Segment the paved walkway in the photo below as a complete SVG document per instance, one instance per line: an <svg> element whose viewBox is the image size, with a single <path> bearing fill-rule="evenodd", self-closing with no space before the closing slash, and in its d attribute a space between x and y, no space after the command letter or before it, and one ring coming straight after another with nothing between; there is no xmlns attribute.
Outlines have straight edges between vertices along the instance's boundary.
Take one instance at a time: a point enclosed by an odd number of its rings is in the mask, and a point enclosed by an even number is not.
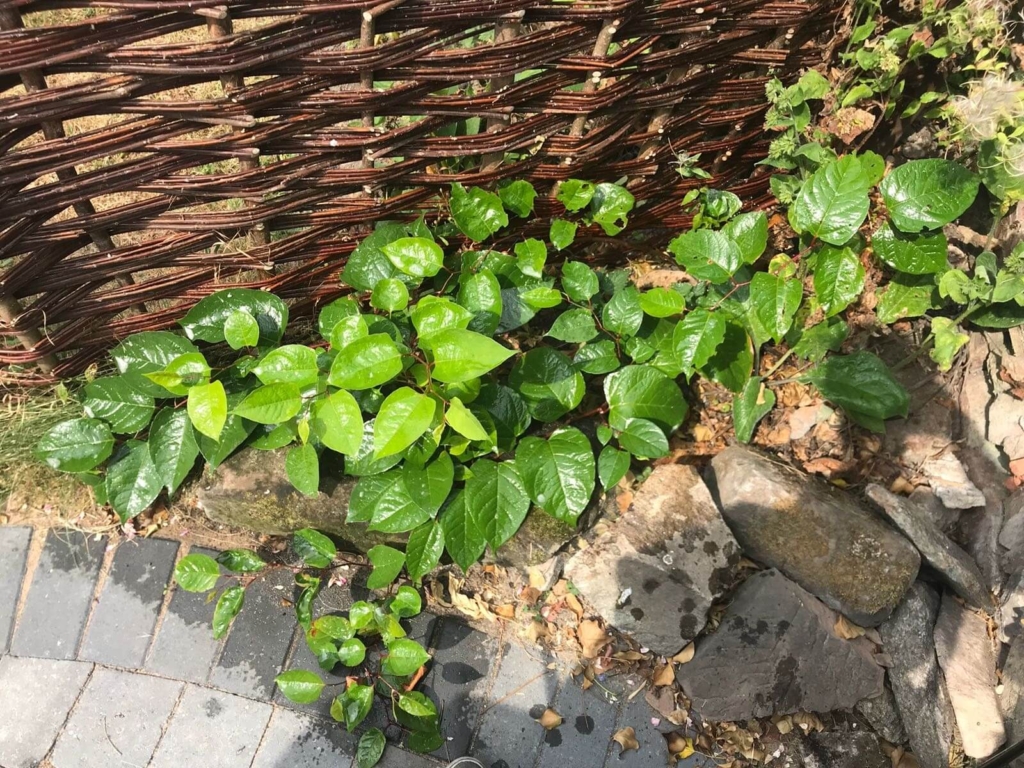
<svg viewBox="0 0 1024 768"><path fill-rule="evenodd" d="M203 596L169 587L174 563L185 552L175 540L133 540L109 548L105 539L69 532L0 526L0 768L117 768L124 766L158 768L346 768L352 764L358 734L348 735L328 716L329 698L305 707L287 701L274 689L273 678L284 668L318 669L294 621L290 575L261 580L248 590L245 608L224 640L213 640L210 624L214 605ZM629 701L623 689L640 681L613 678L584 692L535 652L476 631L459 621L423 614L409 622L409 634L429 646L435 659L421 689L438 701L446 743L435 756L419 756L397 747L402 734L392 727L381 768L428 768L465 754L473 754L489 768L665 768L667 751L642 694ZM358 588L331 587L320 594L318 612L342 610L367 594ZM626 725L634 727L642 748L619 756L611 734ZM566 720L560 728L547 733L533 719L547 706L553 706ZM388 726L380 700L363 727ZM700 766L705 763L692 757L679 766Z"/></svg>

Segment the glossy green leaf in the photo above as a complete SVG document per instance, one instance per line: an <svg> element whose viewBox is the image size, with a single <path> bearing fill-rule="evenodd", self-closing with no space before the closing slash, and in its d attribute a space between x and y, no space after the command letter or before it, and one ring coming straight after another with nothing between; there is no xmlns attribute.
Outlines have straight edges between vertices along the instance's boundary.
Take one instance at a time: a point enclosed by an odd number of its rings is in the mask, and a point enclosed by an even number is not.
<svg viewBox="0 0 1024 768"><path fill-rule="evenodd" d="M515 350L510 349L481 334L461 329L450 329L430 336L430 348L434 362L432 376L436 380L447 383L457 383L477 378L497 367L515 354Z"/></svg>
<svg viewBox="0 0 1024 768"><path fill-rule="evenodd" d="M543 270L547 257L547 247L543 241L534 238L530 238L516 244L514 249L517 257L517 265L520 271L526 276L539 279L543 276Z"/></svg>
<svg viewBox="0 0 1024 768"><path fill-rule="evenodd" d="M721 232L705 229L682 233L669 243L668 249L675 257L676 262L694 277L716 284L727 281L743 263L741 252L737 243Z"/></svg>
<svg viewBox="0 0 1024 768"><path fill-rule="evenodd" d="M960 330L958 325L952 320L948 318L936 317L931 320L931 329L934 336L934 344L930 352L930 356L937 364L940 370L945 371L949 370L958 351L970 341L970 336Z"/></svg>
<svg viewBox="0 0 1024 768"><path fill-rule="evenodd" d="M474 315L469 309L446 298L427 296L418 302L410 312L410 318L418 336L424 339L441 331L452 329L463 329L468 327L474 319ZM495 291L500 294L500 290L495 283Z"/></svg>
<svg viewBox="0 0 1024 768"><path fill-rule="evenodd" d="M588 181L577 179L569 179L562 182L559 186L556 198L569 212L576 212L588 206L594 196L596 189L595 185Z"/></svg>
<svg viewBox="0 0 1024 768"><path fill-rule="evenodd" d="M681 390L674 380L653 367L642 365L631 365L607 376L604 381L604 394L609 407L609 422L613 428L621 429L626 420L633 418L641 418L654 421L667 433L674 431L685 419L688 409Z"/></svg>
<svg viewBox="0 0 1024 768"><path fill-rule="evenodd" d="M140 391L155 397L166 397L168 393L165 389L144 378L144 374L163 371L174 359L187 354L199 354L199 350L187 339L180 335L166 331L149 331L130 335L111 351L110 355L120 373Z"/></svg>
<svg viewBox="0 0 1024 768"><path fill-rule="evenodd" d="M118 515L123 524L146 509L156 499L163 487L162 477L153 461L148 444L140 441L129 440L122 446L107 467L105 485L108 503Z"/></svg>
<svg viewBox="0 0 1024 768"><path fill-rule="evenodd" d="M767 246L768 234L767 216L761 211L739 214L728 222L722 227L721 232L735 243L739 249L741 261L745 264L753 264L764 252Z"/></svg>
<svg viewBox="0 0 1024 768"><path fill-rule="evenodd" d="M107 424L96 419L78 418L60 422L48 430L36 445L33 452L35 457L54 469L66 472L85 472L93 469L107 459L113 451L114 439Z"/></svg>
<svg viewBox="0 0 1024 768"><path fill-rule="evenodd" d="M627 451L619 450L611 446L606 445L602 450L597 460L597 472L603 489L607 491L618 483L630 469L631 457Z"/></svg>
<svg viewBox="0 0 1024 768"><path fill-rule="evenodd" d="M641 308L646 314L656 318L665 318L682 313L685 305L684 299L680 293L671 289L658 287L640 294L639 300Z"/></svg>
<svg viewBox="0 0 1024 768"><path fill-rule="evenodd" d="M220 576L220 569L216 561L211 557L205 554L193 553L184 557L176 564L174 572L174 580L181 589L190 592L205 592L214 588Z"/></svg>
<svg viewBox="0 0 1024 768"><path fill-rule="evenodd" d="M509 220L498 195L476 187L467 189L460 183L453 183L451 187L450 207L453 220L460 231L474 242L481 242L508 224Z"/></svg>
<svg viewBox="0 0 1024 768"><path fill-rule="evenodd" d="M398 588L395 596L390 604L390 609L394 614L400 618L410 618L419 614L422 610L422 598L417 590L409 586L402 586Z"/></svg>
<svg viewBox="0 0 1024 768"><path fill-rule="evenodd" d="M213 628L213 637L218 640L224 636L234 619L242 609L244 603L245 591L242 586L232 586L225 590L217 601L212 622Z"/></svg>
<svg viewBox="0 0 1024 768"><path fill-rule="evenodd" d="M842 245L855 235L867 217L871 182L857 157L853 155L845 155L837 160L828 162L822 166L805 181L789 210L789 221L795 232L808 234L833 245Z"/></svg>
<svg viewBox="0 0 1024 768"><path fill-rule="evenodd" d="M465 492L459 491L449 503L439 519L443 532L445 547L452 558L464 571L468 571L469 567L478 560L485 550L487 542L485 534L479 527L476 518L470 514L465 501Z"/></svg>
<svg viewBox="0 0 1024 768"><path fill-rule="evenodd" d="M628 224L628 214L633 209L635 202L634 196L623 186L610 183L602 183L597 185L592 199L590 203L590 217L594 223L599 224L607 235L614 236L620 233Z"/></svg>
<svg viewBox="0 0 1024 768"><path fill-rule="evenodd" d="M314 673L306 670L290 670L278 675L275 679L275 683L283 695L291 701L302 704L309 704L317 701L325 685L322 679Z"/></svg>
<svg viewBox="0 0 1024 768"><path fill-rule="evenodd" d="M437 715L437 710L435 705L423 694L419 692L413 692L400 695L398 705L401 710L416 717L431 717Z"/></svg>
<svg viewBox="0 0 1024 768"><path fill-rule="evenodd" d="M948 269L947 251L948 247L946 237L941 231L916 235L907 235L892 228L889 224L885 223L872 237L873 249L880 259L891 267L905 273L917 275L940 273Z"/></svg>
<svg viewBox="0 0 1024 768"><path fill-rule="evenodd" d="M562 278L561 282L562 288L570 299L576 302L586 302L599 292L599 283L596 273L587 265L581 262L569 261L562 264Z"/></svg>
<svg viewBox="0 0 1024 768"><path fill-rule="evenodd" d="M556 307L562 303L562 297L560 292L551 287L544 285L540 285L530 288L524 289L519 295L520 300L525 304L534 310L537 310Z"/></svg>
<svg viewBox="0 0 1024 768"><path fill-rule="evenodd" d="M153 397L139 390L125 377L103 377L95 380L85 386L82 408L89 417L105 420L116 434L133 434L143 429L149 424L155 409Z"/></svg>
<svg viewBox="0 0 1024 768"><path fill-rule="evenodd" d="M332 365L328 379L328 383L339 388L351 390L363 390L373 388L392 380L402 372L401 353L391 337L383 333L374 333L353 342L339 352Z"/></svg>
<svg viewBox="0 0 1024 768"><path fill-rule="evenodd" d="M760 378L752 377L744 386L740 393L736 394L733 401L733 416L735 432L738 440L744 443L749 443L758 422L771 411L775 404L776 398L774 392L766 387Z"/></svg>
<svg viewBox="0 0 1024 768"><path fill-rule="evenodd" d="M337 698L332 705L331 712L333 718L345 723L346 729L350 732L364 720L371 710L374 697L374 691L373 686L350 682L343 694ZM361 738L360 743L366 740L368 744L371 738L376 742L376 734L379 734L379 749L374 746L372 751L367 752L372 756L375 752L378 760L385 744L383 734L376 728L370 730ZM370 768L375 762L366 763L366 768Z"/></svg>
<svg viewBox="0 0 1024 768"><path fill-rule="evenodd" d="M726 321L720 314L697 308L688 313L673 331L672 346L676 360L688 377L696 370L703 367L712 357L725 338L726 328Z"/></svg>
<svg viewBox="0 0 1024 768"><path fill-rule="evenodd" d="M561 219L552 219L549 230L549 240L556 250L560 251L566 248L574 242L577 230L577 223Z"/></svg>
<svg viewBox="0 0 1024 768"><path fill-rule="evenodd" d="M391 278L387 278L378 282L372 292L370 302L374 308L388 312L392 312L404 309L408 306L410 298L408 289L402 281Z"/></svg>
<svg viewBox="0 0 1024 768"><path fill-rule="evenodd" d="M413 581L418 582L427 574L437 567L445 545L445 539L444 530L440 522L432 520L425 523L411 532L406 547L406 565L409 576Z"/></svg>
<svg viewBox="0 0 1024 768"><path fill-rule="evenodd" d="M287 452L285 465L288 478L292 485L304 495L311 497L317 496L319 491L320 472L319 457L314 447L309 443L302 445L294 446Z"/></svg>
<svg viewBox="0 0 1024 768"><path fill-rule="evenodd" d="M301 394L297 386L291 383L279 383L262 386L252 391L233 409L234 414L259 424L277 424L288 420L298 414L302 404ZM197 429L203 430L196 424Z"/></svg>
<svg viewBox="0 0 1024 768"><path fill-rule="evenodd" d="M311 528L305 528L297 531L293 534L292 546L296 553L303 561L307 565L314 568L329 568L337 552L336 546L327 536Z"/></svg>
<svg viewBox="0 0 1024 768"><path fill-rule="evenodd" d="M347 391L339 390L314 403L312 411L312 421L313 433L327 448L346 455L354 455L358 452L363 436L363 423L360 408L354 397Z"/></svg>
<svg viewBox="0 0 1024 768"><path fill-rule="evenodd" d="M220 434L219 439L215 440L196 429L200 451L210 467L215 468L238 448L249 436L255 426L252 422L247 421L239 416L229 413ZM232 395L227 397L227 406L230 410L232 403L236 404L242 400L240 395Z"/></svg>
<svg viewBox="0 0 1024 768"><path fill-rule="evenodd" d="M419 237L404 237L384 245L381 249L395 267L403 273L416 278L432 277L438 273L443 265L444 254L440 246L430 239ZM378 291L375 286L374 292Z"/></svg>
<svg viewBox="0 0 1024 768"><path fill-rule="evenodd" d="M794 354L803 359L813 362L820 362L828 352L838 351L848 335L849 331L847 324L842 320L835 317L814 326L800 331L798 340L793 346Z"/></svg>
<svg viewBox="0 0 1024 768"><path fill-rule="evenodd" d="M401 638L390 643L387 648L387 666L391 673L400 677L412 675L429 660L430 656L419 643L407 638Z"/></svg>
<svg viewBox="0 0 1024 768"><path fill-rule="evenodd" d="M392 583L398 576L405 562L405 553L385 545L377 545L368 550L367 555L373 566L373 570L367 581L367 589L381 589Z"/></svg>
<svg viewBox="0 0 1024 768"><path fill-rule="evenodd" d="M731 321L727 321L723 340L707 363L700 370L709 378L721 384L734 392L739 392L751 375L754 357L751 341L743 326Z"/></svg>
<svg viewBox="0 0 1024 768"><path fill-rule="evenodd" d="M930 310L941 307L943 302L940 296L934 275L911 275L897 272L882 292L875 310L879 321L886 324L891 324L901 319L922 316Z"/></svg>
<svg viewBox="0 0 1024 768"><path fill-rule="evenodd" d="M330 638L343 641L354 637L356 629L349 620L344 617L332 615L328 614L320 617L313 623L313 631L318 634L321 634Z"/></svg>
<svg viewBox="0 0 1024 768"><path fill-rule="evenodd" d="M595 487L595 458L588 439L576 428L568 427L555 430L547 439L529 437L522 440L516 451L516 468L530 497L537 506L568 525L575 525L579 516L589 503Z"/></svg>
<svg viewBox="0 0 1024 768"><path fill-rule="evenodd" d="M454 430L468 439L474 441L487 441L489 437L487 432L479 420L462 402L458 397L454 397L449 403L445 416L445 421Z"/></svg>
<svg viewBox="0 0 1024 768"><path fill-rule="evenodd" d="M289 317L288 306L278 297L268 292L243 288L230 288L211 294L192 307L180 323L189 339L216 343L225 341L224 327L228 317L237 311L245 311L255 318L258 325L261 340L278 343L283 335Z"/></svg>
<svg viewBox="0 0 1024 768"><path fill-rule="evenodd" d="M593 314L590 310L579 308L568 310L559 315L552 324L546 335L558 340L569 343L581 343L589 341L596 337L598 333Z"/></svg>
<svg viewBox="0 0 1024 768"><path fill-rule="evenodd" d="M346 318L359 316L360 312L359 305L353 298L343 297L334 300L322 308L318 316L318 330L322 338L329 340L337 323Z"/></svg>
<svg viewBox="0 0 1024 768"><path fill-rule="evenodd" d="M847 411L865 415L873 419L882 420L897 416L907 416L909 404L909 396L906 390L893 376L886 365L876 355L862 351L850 355L829 357L801 378L816 386L826 399Z"/></svg>
<svg viewBox="0 0 1024 768"><path fill-rule="evenodd" d="M436 401L408 387L400 387L389 395L382 404L375 421L374 432L374 456L381 457L399 453L414 443L431 425L437 408Z"/></svg>
<svg viewBox="0 0 1024 768"><path fill-rule="evenodd" d="M573 359L573 365L579 371L593 375L602 375L613 371L620 367L620 363L614 342L608 339L602 339L584 345L580 347Z"/></svg>
<svg viewBox="0 0 1024 768"><path fill-rule="evenodd" d="M894 168L881 183L880 189L892 222L903 232L912 233L939 228L953 221L967 210L976 197L980 181L978 176L959 163L939 158L912 160Z"/></svg>
<svg viewBox="0 0 1024 768"><path fill-rule="evenodd" d="M481 459L472 464L472 476L467 480L464 493L466 507L489 544L495 550L514 535L525 519L530 507L530 499L522 479L513 464L509 462L497 463L489 460Z"/></svg>
<svg viewBox="0 0 1024 768"><path fill-rule="evenodd" d="M224 566L227 570L238 573L255 573L266 567L266 562L254 551L243 549L230 549L220 552L216 558L216 562Z"/></svg>
<svg viewBox="0 0 1024 768"><path fill-rule="evenodd" d="M865 270L857 255L850 248L825 247L816 255L813 281L815 294L826 317L832 317L845 309L859 297L864 287Z"/></svg>
<svg viewBox="0 0 1024 768"><path fill-rule="evenodd" d="M252 347L257 345L259 341L259 326L254 316L249 312L243 309L231 311L225 321L224 331L225 339L230 347L236 350L246 347Z"/></svg>
<svg viewBox="0 0 1024 768"><path fill-rule="evenodd" d="M523 180L514 180L499 185L498 194L504 208L522 218L526 218L533 212L535 199L537 195L535 188L530 182Z"/></svg>
<svg viewBox="0 0 1024 768"><path fill-rule="evenodd" d="M568 357L548 347L536 347L518 359L509 376L508 383L524 400L532 416L542 422L554 422L579 405L585 392L585 385L582 375L576 370Z"/></svg>
<svg viewBox="0 0 1024 768"><path fill-rule="evenodd" d="M663 429L651 420L640 418L629 418L621 423L621 430L618 436L619 444L632 454L644 459L660 458L669 454L669 444Z"/></svg>
<svg viewBox="0 0 1024 768"><path fill-rule="evenodd" d="M409 235L409 228L404 224L391 221L378 221L372 233L361 241L347 259L341 278L342 282L360 291L371 291L380 280L402 275L383 252L384 246Z"/></svg>
<svg viewBox="0 0 1024 768"><path fill-rule="evenodd" d="M750 287L750 298L754 312L762 327L778 344L789 330L802 300L802 285L799 280L773 275L766 272L758 272L753 277Z"/></svg>
<svg viewBox="0 0 1024 768"><path fill-rule="evenodd" d="M319 374L316 352L311 348L304 345L295 344L282 346L271 351L258 362L252 371L263 384L291 383L301 388L316 383Z"/></svg>
<svg viewBox="0 0 1024 768"><path fill-rule="evenodd" d="M623 337L630 337L635 335L643 322L644 312L640 302L640 294L635 287L630 285L623 290L617 291L603 308L602 313L602 324L605 330Z"/></svg>
<svg viewBox="0 0 1024 768"><path fill-rule="evenodd" d="M461 325L456 327L466 327L475 332L487 335L493 334L497 330L502 316L503 306L502 292L496 276L489 269L482 269L476 273L462 277L458 297L459 304L467 309L473 315L467 325Z"/></svg>
<svg viewBox="0 0 1024 768"><path fill-rule="evenodd" d="M184 396L188 394L190 387L208 383L212 372L202 353L195 352L178 356L169 363L163 371L143 374L144 378L165 390L161 396L166 397L168 393L178 396Z"/></svg>
<svg viewBox="0 0 1024 768"><path fill-rule="evenodd" d="M148 443L153 462L157 469L162 483L169 494L173 494L192 470L199 455L199 447L189 415L183 409L165 408L158 412L150 427Z"/></svg>

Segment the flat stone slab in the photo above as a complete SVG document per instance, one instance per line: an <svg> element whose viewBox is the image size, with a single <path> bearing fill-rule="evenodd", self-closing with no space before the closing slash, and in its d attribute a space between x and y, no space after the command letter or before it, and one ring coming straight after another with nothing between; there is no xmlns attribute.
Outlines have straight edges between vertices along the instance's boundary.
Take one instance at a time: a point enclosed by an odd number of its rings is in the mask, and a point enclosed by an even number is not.
<svg viewBox="0 0 1024 768"><path fill-rule="evenodd" d="M273 694L275 678L281 671L295 631L296 617L292 603L294 578L290 571L278 570L254 582L246 591L244 606L234 622L220 658L210 677L211 684L226 691L268 700Z"/></svg>
<svg viewBox="0 0 1024 768"><path fill-rule="evenodd" d="M49 751L92 670L94 665L75 661L7 657L0 657L0 761L5 768L36 768Z"/></svg>
<svg viewBox="0 0 1024 768"><path fill-rule="evenodd" d="M889 620L879 627L885 651L890 657L889 677L903 724L913 751L923 768L946 768L954 725L954 715L942 678L935 652L933 632L939 608L939 596L930 588L918 581Z"/></svg>
<svg viewBox="0 0 1024 768"><path fill-rule="evenodd" d="M93 598L97 578L107 543L106 537L93 538L74 531L61 531L49 530L43 550L34 572L27 599L11 645L13 655L63 659L74 659L78 646Z"/></svg>
<svg viewBox="0 0 1024 768"><path fill-rule="evenodd" d="M272 707L268 704L188 684L185 691L148 768L180 768L184 766L201 765L208 768L246 768L251 764L271 715Z"/></svg>
<svg viewBox="0 0 1024 768"><path fill-rule="evenodd" d="M907 739L893 693L889 688L885 688L881 695L863 700L855 706L855 711L862 716L881 737L894 744L903 743Z"/></svg>
<svg viewBox="0 0 1024 768"><path fill-rule="evenodd" d="M945 593L934 631L936 653L959 729L965 754L969 757L980 759L992 754L1007 740L996 693L995 659L985 619L977 614L962 607L950 594Z"/></svg>
<svg viewBox="0 0 1024 768"><path fill-rule="evenodd" d="M810 733L802 743L802 768L891 768L892 763L882 751L878 739L874 734L863 732L833 732Z"/></svg>
<svg viewBox="0 0 1024 768"><path fill-rule="evenodd" d="M691 641L704 628L709 606L731 585L740 555L739 547L697 471L686 465L665 465L657 467L639 489L631 507L594 545L575 554L566 565L565 574L608 623L634 637L642 645L662 655L673 655Z"/></svg>
<svg viewBox="0 0 1024 768"><path fill-rule="evenodd" d="M251 768L347 768L355 755L357 740L337 724L285 709L275 709Z"/></svg>
<svg viewBox="0 0 1024 768"><path fill-rule="evenodd" d="M83 659L125 668L139 668L143 665L146 653L151 641L166 588L170 581L178 548L177 542L165 539L137 539L121 543L115 552L111 568L90 621L79 657Z"/></svg>
<svg viewBox="0 0 1024 768"><path fill-rule="evenodd" d="M16 612L29 546L31 541L32 529L28 527L17 527L5 526L0 528L0 654L7 652Z"/></svg>
<svg viewBox="0 0 1024 768"><path fill-rule="evenodd" d="M90 679L74 711L59 738L50 760L55 768L95 768L99 766L146 765L152 756L164 727L184 686L180 682L129 672L97 668Z"/></svg>
<svg viewBox="0 0 1024 768"><path fill-rule="evenodd" d="M972 605L989 611L993 611L993 603L980 571L974 561L917 509L904 500L878 485L872 484L866 488L866 494L879 508L884 516L916 546L924 560L962 597Z"/></svg>
<svg viewBox="0 0 1024 768"><path fill-rule="evenodd" d="M916 577L921 558L910 542L879 519L851 495L745 447L733 446L718 454L711 462L707 480L726 520L746 556L777 569L860 626L876 626L890 615Z"/></svg>
<svg viewBox="0 0 1024 768"><path fill-rule="evenodd" d="M585 692L577 682L567 679L562 684L552 706L564 719L559 727L543 733L543 742L538 768L564 768L569 765L590 766L602 766L609 753L609 747L614 746L611 737L615 731L617 707L602 698L599 687L594 686Z"/></svg>
<svg viewBox="0 0 1024 768"><path fill-rule="evenodd" d="M1014 743L1024 738L1024 641L1018 636L1012 642L1001 672L1003 686L999 698L999 704L1004 720L1008 743Z"/></svg>
<svg viewBox="0 0 1024 768"><path fill-rule="evenodd" d="M189 592L175 587L167 610L152 646L146 665L147 669L170 678L205 684L221 643L214 638L211 624L216 602L207 600L207 594ZM215 557L218 553L213 550L194 548L190 551ZM226 579L217 588L222 588Z"/></svg>
<svg viewBox="0 0 1024 768"><path fill-rule="evenodd" d="M801 587L774 569L753 574L739 589L716 631L698 643L693 661L679 667L677 675L696 712L705 719L735 721L799 711L825 712L852 708L859 700L882 693L884 670L874 661L872 644L864 638L846 641L835 635L836 614Z"/></svg>

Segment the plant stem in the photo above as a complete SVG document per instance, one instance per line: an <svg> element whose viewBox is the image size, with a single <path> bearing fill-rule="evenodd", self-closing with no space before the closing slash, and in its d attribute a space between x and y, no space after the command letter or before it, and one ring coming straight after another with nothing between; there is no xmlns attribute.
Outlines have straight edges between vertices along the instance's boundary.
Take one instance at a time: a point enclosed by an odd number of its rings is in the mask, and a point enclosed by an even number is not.
<svg viewBox="0 0 1024 768"><path fill-rule="evenodd" d="M777 371L788 359L794 353L794 348L790 348L762 377L763 379L767 379Z"/></svg>
<svg viewBox="0 0 1024 768"><path fill-rule="evenodd" d="M922 354L929 350L934 343L934 332L930 332L915 352L891 368L893 372L901 370L915 361L920 358ZM965 310L953 320L954 325L959 325L972 314L983 306L981 304L969 304Z"/></svg>

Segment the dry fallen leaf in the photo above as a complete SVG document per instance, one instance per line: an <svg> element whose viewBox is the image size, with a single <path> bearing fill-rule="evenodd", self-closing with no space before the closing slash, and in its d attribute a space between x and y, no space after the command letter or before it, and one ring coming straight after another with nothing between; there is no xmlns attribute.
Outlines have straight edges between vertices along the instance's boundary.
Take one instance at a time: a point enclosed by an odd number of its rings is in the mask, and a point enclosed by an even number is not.
<svg viewBox="0 0 1024 768"><path fill-rule="evenodd" d="M606 632L597 621L591 620L585 620L580 623L578 635L583 651L584 658L592 659L597 657L610 640Z"/></svg>
<svg viewBox="0 0 1024 768"><path fill-rule="evenodd" d="M714 437L714 431L707 426L702 424L698 424L694 426L692 431L694 439L698 442L709 442Z"/></svg>
<svg viewBox="0 0 1024 768"><path fill-rule="evenodd" d="M675 682L675 675L673 663L671 662L656 668L653 678L653 686L660 687L671 685Z"/></svg>
<svg viewBox="0 0 1024 768"><path fill-rule="evenodd" d="M695 644L692 642L674 656L672 657L672 661L678 664L683 664L687 663L693 659L695 652Z"/></svg>
<svg viewBox="0 0 1024 768"><path fill-rule="evenodd" d="M537 567L531 567L528 572L529 586L539 592L543 590L546 585L547 580L542 572Z"/></svg>
<svg viewBox="0 0 1024 768"><path fill-rule="evenodd" d="M515 615L515 609L513 605L509 604L505 604L495 607L495 613L499 616L506 619L514 619Z"/></svg>
<svg viewBox="0 0 1024 768"><path fill-rule="evenodd" d="M537 643L539 639L548 636L547 627L545 623L537 620L532 620L522 631L521 635L531 643Z"/></svg>
<svg viewBox="0 0 1024 768"><path fill-rule="evenodd" d="M629 750L639 750L639 742L637 741L635 731L633 727L629 726L621 729L612 736L613 740L621 746L620 755Z"/></svg>
<svg viewBox="0 0 1024 768"><path fill-rule="evenodd" d="M865 629L852 623L844 616L840 614L835 622L834 629L835 634L840 638L846 640L850 640L855 639L864 635L866 631Z"/></svg>
<svg viewBox="0 0 1024 768"><path fill-rule="evenodd" d="M665 735L666 745L671 755L677 760L681 760L691 756L695 751L692 739L684 736L683 734L677 731Z"/></svg>
<svg viewBox="0 0 1024 768"><path fill-rule="evenodd" d="M546 708L540 718L536 721L541 724L545 729L550 730L557 728L562 724L563 718L558 712L551 708Z"/></svg>
<svg viewBox="0 0 1024 768"><path fill-rule="evenodd" d="M520 593L519 598L525 603L529 605L535 604L541 598L541 592L536 588L531 586L529 587L524 587Z"/></svg>
<svg viewBox="0 0 1024 768"><path fill-rule="evenodd" d="M565 597L565 602L568 608L574 612L578 619L582 619L584 611L582 605L577 597L573 593L568 593Z"/></svg>

